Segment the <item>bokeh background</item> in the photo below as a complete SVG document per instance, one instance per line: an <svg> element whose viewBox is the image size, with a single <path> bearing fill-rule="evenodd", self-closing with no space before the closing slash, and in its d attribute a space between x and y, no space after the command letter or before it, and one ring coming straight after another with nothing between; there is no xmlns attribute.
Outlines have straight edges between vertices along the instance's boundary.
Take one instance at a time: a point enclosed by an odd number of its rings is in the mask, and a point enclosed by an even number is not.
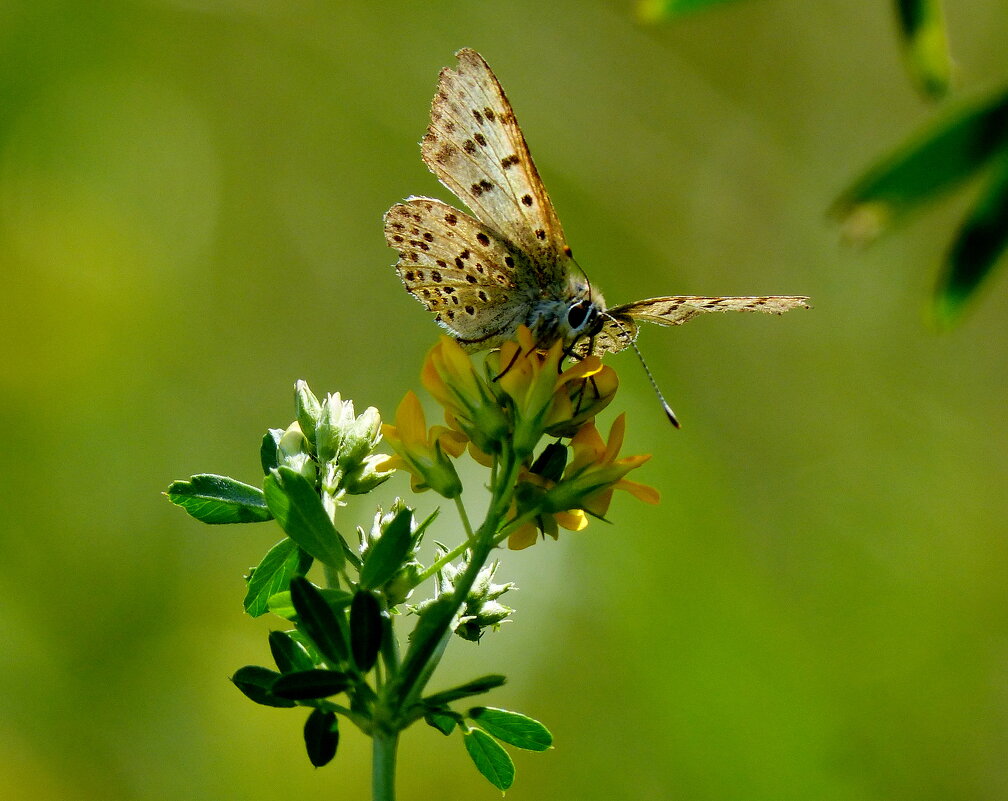
<svg viewBox="0 0 1008 801"><path fill-rule="evenodd" d="M367 798L370 743L348 726L334 764L315 771L301 749L302 713L253 706L227 680L239 665L269 663L265 632L280 623L242 615L243 573L280 536L273 525L206 528L159 496L171 480L207 470L256 482L262 431L290 422L295 378L391 414L437 334L430 317L399 286L381 231L381 213L410 193L450 198L421 164L418 147L438 71L462 45L480 49L505 85L580 262L613 303L656 294L808 293L816 308L782 317L710 317L676 330L645 329L639 342L685 428L669 428L632 353L614 357L630 422L627 451L655 454L638 476L664 493L658 508L619 497L606 523L502 558L500 577L517 581L515 621L477 646L456 641L432 687L500 670L511 678L488 702L532 714L552 727L557 749L543 755L518 753L513 799L991 799L1008 797L1007 424L1008 308L1003 277L995 278L962 326L940 336L923 313L945 247L970 195L951 197L864 253L843 248L825 209L867 164L937 114L907 80L887 0L777 0L732 4L667 25L641 26L629 2L350 2L199 0L94 3L43 0L0 7L0 302L3 306L0 422L9 439L0 465L0 797L9 800ZM419 725L403 737L399 791L405 801L496 797L453 738ZM947 9L961 98L1003 82L1008 15L997 0L962 0ZM344 531L372 514L372 497L347 509ZM409 485L398 476L379 493L385 504ZM445 513L438 537L455 537Z"/></svg>

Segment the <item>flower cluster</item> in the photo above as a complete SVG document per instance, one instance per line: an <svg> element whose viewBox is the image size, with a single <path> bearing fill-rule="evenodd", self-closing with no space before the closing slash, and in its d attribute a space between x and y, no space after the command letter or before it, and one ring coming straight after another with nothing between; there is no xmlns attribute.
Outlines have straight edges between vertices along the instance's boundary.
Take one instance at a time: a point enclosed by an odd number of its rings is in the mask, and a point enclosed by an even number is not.
<svg viewBox="0 0 1008 801"><path fill-rule="evenodd" d="M488 354L480 372L462 348L450 337L442 337L426 357L421 376L425 387L444 409L446 426L436 425L428 430L418 397L410 391L399 406L394 425L383 425L383 434L396 453L386 465L402 466L412 474L414 490L431 488L446 498L458 498L462 488L453 461L466 447L477 462L492 468L494 477L503 465L514 465L513 485L508 488L511 513L499 532L513 550L534 544L537 530L556 538L559 527L579 531L588 524L588 516L604 517L615 489L624 489L645 502L657 503L659 493L624 476L650 458L646 455L619 457L626 425L622 415L614 422L607 440L602 440L593 418L612 401L618 386L616 373L592 355L563 368L564 353L560 342L545 350L538 349L528 328L520 327L515 341L505 342L499 351ZM558 438L535 455L544 436Z"/></svg>
<svg viewBox="0 0 1008 801"><path fill-rule="evenodd" d="M295 396L298 419L284 430L270 429L263 443L263 467L283 466L294 470L319 488L325 502L330 506L341 505L345 494L366 494L388 479L393 471L387 455L371 453L381 438L381 421L378 411L372 406L356 417L352 400L343 401L338 393L327 395L321 403L303 380L295 384Z"/></svg>

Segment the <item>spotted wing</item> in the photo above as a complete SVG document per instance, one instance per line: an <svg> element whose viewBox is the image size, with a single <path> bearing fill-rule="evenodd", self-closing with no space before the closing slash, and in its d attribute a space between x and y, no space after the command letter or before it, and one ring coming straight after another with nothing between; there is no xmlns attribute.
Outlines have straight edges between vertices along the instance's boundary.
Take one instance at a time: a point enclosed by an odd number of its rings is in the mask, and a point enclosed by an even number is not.
<svg viewBox="0 0 1008 801"><path fill-rule="evenodd" d="M616 307L607 311L608 317L600 333L596 335L592 352L599 354L622 351L636 338L637 328L635 322L642 321L664 326L677 326L703 313L736 311L781 314L795 308L809 308L806 296L711 297L687 296L669 296L648 299Z"/></svg>
<svg viewBox="0 0 1008 801"><path fill-rule="evenodd" d="M494 231L468 215L438 200L420 197L414 197L392 207L385 215L384 226L387 242L400 253L396 269L408 292L434 314L438 322L467 349L475 351L493 347L513 334L517 326L527 315L527 304L512 278L514 261L508 246Z"/></svg>
<svg viewBox="0 0 1008 801"><path fill-rule="evenodd" d="M511 106L494 74L481 56L471 49L464 49L457 52L458 69L443 68L432 105L430 125L421 143L423 160L436 177L467 205L476 218L527 254L530 269L528 275L520 274L517 280L545 291L559 290L565 285L570 253L559 221L537 171Z"/></svg>

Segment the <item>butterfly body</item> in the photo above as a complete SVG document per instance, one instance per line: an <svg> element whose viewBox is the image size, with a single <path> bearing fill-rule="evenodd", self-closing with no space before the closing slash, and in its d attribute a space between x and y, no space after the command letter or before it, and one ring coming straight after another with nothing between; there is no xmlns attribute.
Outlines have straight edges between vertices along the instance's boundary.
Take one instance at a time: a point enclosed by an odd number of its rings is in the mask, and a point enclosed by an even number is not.
<svg viewBox="0 0 1008 801"><path fill-rule="evenodd" d="M536 169L512 109L496 77L478 52L466 48L457 53L458 69L443 68L431 110L431 122L421 144L423 160L440 181L470 208L472 216L433 198L413 197L392 207L384 216L386 240L401 255L395 269L408 290L466 350L488 350L513 337L519 324L529 326L539 347L546 348L560 340L567 351L577 356L617 352L634 344L638 319L664 326L678 325L702 313L714 311L755 311L777 313L808 305L804 296L722 297L666 296L610 308L576 265L551 202Z"/></svg>

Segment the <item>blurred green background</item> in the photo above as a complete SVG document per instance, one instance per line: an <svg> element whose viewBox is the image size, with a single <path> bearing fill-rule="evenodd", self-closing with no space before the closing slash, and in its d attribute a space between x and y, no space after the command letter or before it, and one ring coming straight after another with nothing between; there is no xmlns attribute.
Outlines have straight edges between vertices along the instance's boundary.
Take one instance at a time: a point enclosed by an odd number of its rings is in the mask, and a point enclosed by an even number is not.
<svg viewBox="0 0 1008 801"><path fill-rule="evenodd" d="M518 581L515 622L477 646L456 641L431 689L497 670L511 677L488 701L534 715L552 727L558 747L545 755L517 753L518 778L509 799L985 799L1008 798L1008 624L1006 618L1008 299L998 276L962 327L939 337L922 315L946 243L969 193L922 215L866 253L842 249L824 211L849 180L935 114L905 76L890 2L774 0L734 4L655 28L638 25L630 2L303 2L208 0L90 3L44 0L0 6L0 286L3 300L2 425L11 437L1 471L0 796L5 799L358 799L368 797L369 743L348 726L334 764L314 771L301 748L303 715L251 705L227 680L239 665L268 662L267 621L244 618L242 573L280 536L274 525L205 528L159 497L170 481L208 470L256 482L262 431L291 421L295 378L391 414L437 335L432 319L401 288L381 232L381 213L410 193L449 197L422 165L418 152L438 71L462 45L480 49L505 85L580 262L613 304L653 294L811 294L815 308L776 319L738 315L642 332L640 344L685 428L669 428L632 353L614 357L629 418L628 452L655 453L636 477L662 489L658 508L619 496L606 523L502 558L501 578ZM468 761L459 741L420 725L403 737L399 790L403 801L497 797ZM996 0L963 0L948 9L962 95L1002 82L1008 15ZM344 531L371 516L373 497L346 510ZM382 488L384 503L408 487L402 475Z"/></svg>

